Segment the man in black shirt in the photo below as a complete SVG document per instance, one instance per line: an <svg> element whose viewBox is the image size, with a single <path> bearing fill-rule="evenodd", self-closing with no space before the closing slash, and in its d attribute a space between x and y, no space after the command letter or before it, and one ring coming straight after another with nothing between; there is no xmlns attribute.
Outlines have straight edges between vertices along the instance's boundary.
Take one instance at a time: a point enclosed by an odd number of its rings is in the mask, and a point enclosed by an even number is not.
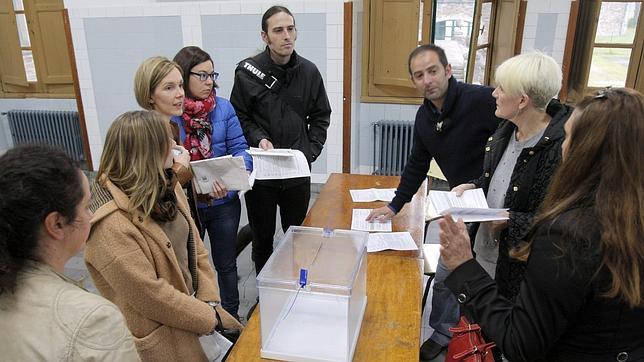
<svg viewBox="0 0 644 362"><path fill-rule="evenodd" d="M494 116L495 108L495 101L492 95L493 88L459 82L455 80L443 49L435 45L422 45L411 52L408 63L412 83L424 95L424 101L417 113L414 126L413 146L394 198L389 205L371 211L367 221L382 221L389 220L409 202L427 176L431 160L434 158L446 177L451 188L481 176L486 142L496 129L500 120ZM433 359L447 344L451 336L448 328L456 324L459 317L458 304L451 292L442 284L449 271L440 262L434 283L430 324L436 331L421 347L421 359Z"/></svg>
<svg viewBox="0 0 644 362"><path fill-rule="evenodd" d="M286 7L272 6L262 16L262 39L267 45L265 51L240 63L235 73L235 78L230 100L236 111L249 146L266 150L274 148L290 148L302 151L310 165L320 154L326 139L331 110L321 75L315 65L295 52L294 47L297 36L294 17ZM285 232L292 225L300 225L305 218L310 197L310 176L280 180L258 180L246 195L246 202L249 220L253 235L252 255L258 275L273 251L273 236L275 232L276 210L279 204L282 228Z"/></svg>

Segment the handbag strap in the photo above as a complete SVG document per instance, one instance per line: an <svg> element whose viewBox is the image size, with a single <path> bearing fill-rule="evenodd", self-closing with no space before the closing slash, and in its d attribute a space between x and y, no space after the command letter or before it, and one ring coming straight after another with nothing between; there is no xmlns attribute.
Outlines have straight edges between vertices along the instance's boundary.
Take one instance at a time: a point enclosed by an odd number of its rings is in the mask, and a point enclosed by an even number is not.
<svg viewBox="0 0 644 362"><path fill-rule="evenodd" d="M493 342L488 342L490 343L485 343L471 346L471 349L463 351L454 355L453 358L458 360L471 355L480 354L484 355L490 352L490 350L496 346L497 345Z"/></svg>

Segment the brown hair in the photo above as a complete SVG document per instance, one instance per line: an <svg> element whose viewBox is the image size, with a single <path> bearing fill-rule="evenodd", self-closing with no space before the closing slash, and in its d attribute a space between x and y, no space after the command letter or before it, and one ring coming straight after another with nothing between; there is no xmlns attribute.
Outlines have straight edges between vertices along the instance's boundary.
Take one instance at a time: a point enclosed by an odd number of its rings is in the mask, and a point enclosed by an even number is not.
<svg viewBox="0 0 644 362"><path fill-rule="evenodd" d="M194 95L190 91L189 82L192 68L204 62L209 61L214 65L214 62L209 54L197 46L186 46L177 53L173 59L174 62L179 65L184 83L184 90L187 97L194 99ZM213 81L213 87L218 88L216 81Z"/></svg>
<svg viewBox="0 0 644 362"><path fill-rule="evenodd" d="M141 209L145 217L149 216L158 221L165 221L174 219L177 210L175 200L168 199L173 193L173 185L174 179L171 173L164 171L164 163L170 147L170 130L168 121L155 111L132 111L120 115L112 124L108 130L97 176L100 181L103 174L129 197L131 210Z"/></svg>
<svg viewBox="0 0 644 362"><path fill-rule="evenodd" d="M612 278L610 287L604 295L608 297L620 297L632 307L644 305L644 244L641 239L644 234L644 123L642 119L644 112L644 95L634 90L623 88L600 90L596 95L586 97L575 107L579 114L572 125L565 157L551 184L534 227L545 225L568 210L580 206L590 207L598 218L601 228L601 241L602 260L599 269L608 268ZM530 251L530 242L512 255L526 261Z"/></svg>

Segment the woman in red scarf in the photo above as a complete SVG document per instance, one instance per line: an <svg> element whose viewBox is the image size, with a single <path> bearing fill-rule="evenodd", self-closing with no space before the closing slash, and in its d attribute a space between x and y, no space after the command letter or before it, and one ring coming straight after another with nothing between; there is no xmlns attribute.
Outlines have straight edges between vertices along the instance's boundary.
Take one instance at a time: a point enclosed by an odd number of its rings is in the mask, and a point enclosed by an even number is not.
<svg viewBox="0 0 644 362"><path fill-rule="evenodd" d="M172 121L178 125L181 142L189 152L191 161L230 155L244 157L246 168L249 173L252 169L252 158L247 153L248 146L245 139L238 119L230 102L216 95L218 73L214 69L214 63L210 55L198 47L191 46L182 48L174 57L174 61L180 66L186 94L183 104L183 115L172 117ZM239 305L239 294L237 286L236 239L240 219L241 205L236 191L228 191L223 183L215 181L213 194L198 196L197 209L203 232L208 231L214 264L218 274L218 278L223 308L236 317Z"/></svg>

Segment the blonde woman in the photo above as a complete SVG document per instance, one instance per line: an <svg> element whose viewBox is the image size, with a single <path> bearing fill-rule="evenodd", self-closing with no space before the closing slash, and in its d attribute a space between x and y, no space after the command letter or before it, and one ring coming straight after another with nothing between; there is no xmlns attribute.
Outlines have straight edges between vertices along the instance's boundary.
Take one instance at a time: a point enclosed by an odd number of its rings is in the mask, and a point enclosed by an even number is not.
<svg viewBox="0 0 644 362"><path fill-rule="evenodd" d="M242 329L241 325L221 307L215 274L208 260L208 254L189 214L188 202L172 171L173 149L177 147L172 140L168 121L157 112L138 111L125 113L117 118L108 130L96 182L93 186L93 196L91 208L94 212L92 227L85 254L86 263L99 292L120 307L134 337L139 354L143 360L169 360L198 361L206 358L198 339L199 335L211 333L217 328Z"/></svg>
<svg viewBox="0 0 644 362"><path fill-rule="evenodd" d="M490 208L509 208L507 221L481 223L475 235L474 249L477 260L491 276L497 280L500 294L512 300L518 293L525 269L525 263L514 260L509 257L508 251L517 245L526 235L533 221L536 211L544 198L551 179L561 160L561 144L564 138L564 125L573 109L560 103L555 99L561 87L562 73L559 66L552 57L536 52L518 55L503 62L496 71L495 79L497 86L492 95L496 100L496 116L505 120L487 142L482 176L470 183L460 185L452 189L459 195L465 190L477 187L483 188Z"/></svg>
<svg viewBox="0 0 644 362"><path fill-rule="evenodd" d="M167 119L172 131L172 138L176 144L181 145L178 126L169 119L174 116L181 116L183 112L183 103L185 95L181 69L178 64L164 57L156 56L147 59L138 67L134 79L134 91L137 102L143 109L156 111ZM177 147L174 155L172 168L175 172L181 184L186 186L193 177L189 167L190 155L184 147Z"/></svg>

